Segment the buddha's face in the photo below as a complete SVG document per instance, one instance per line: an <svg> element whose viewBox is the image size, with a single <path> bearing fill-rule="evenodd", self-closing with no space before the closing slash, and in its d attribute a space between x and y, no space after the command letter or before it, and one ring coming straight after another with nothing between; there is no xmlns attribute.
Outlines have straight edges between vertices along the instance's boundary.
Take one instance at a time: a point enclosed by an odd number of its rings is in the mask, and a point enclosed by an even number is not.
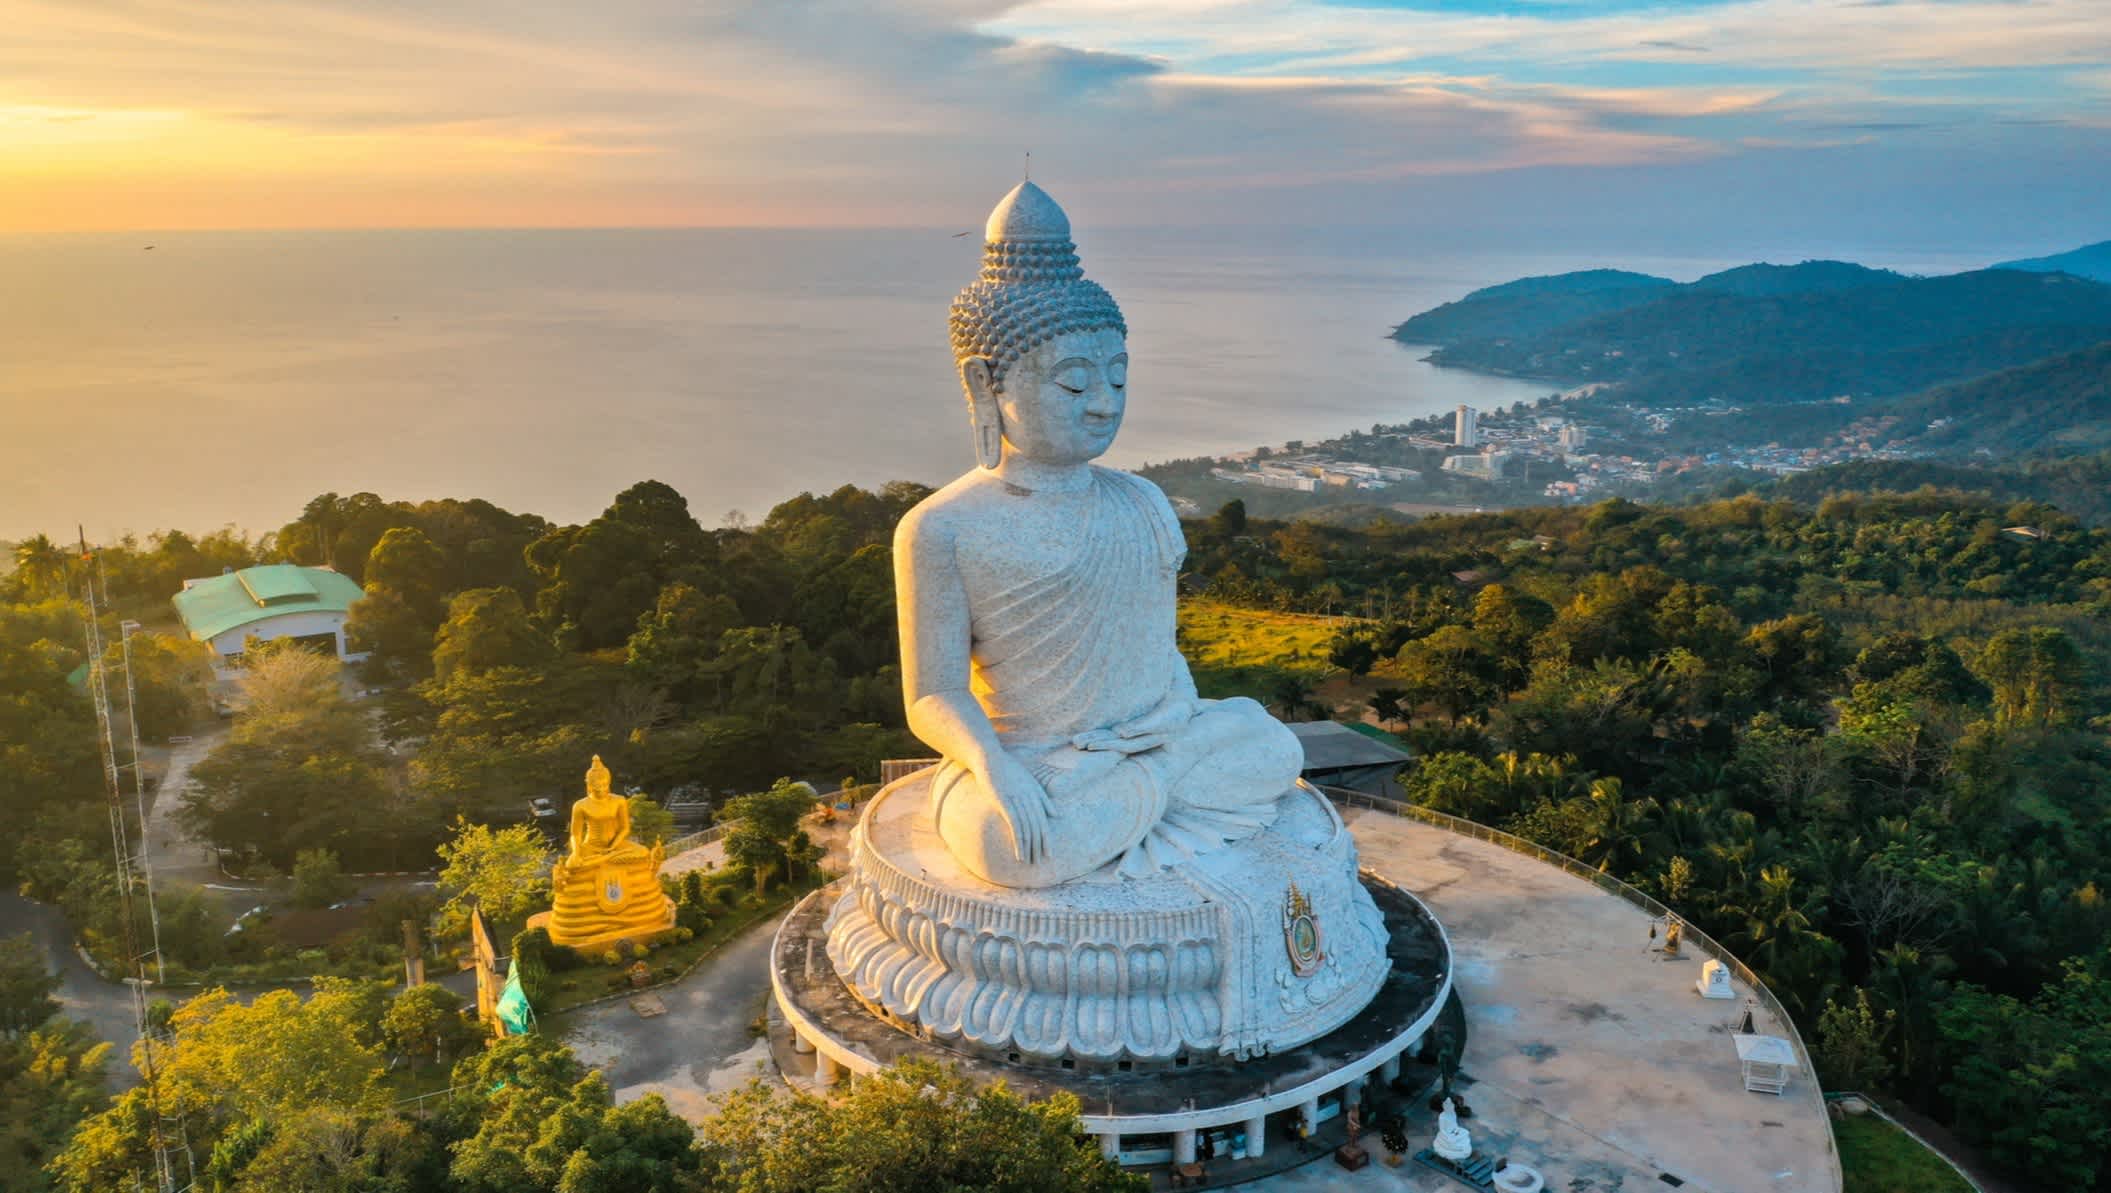
<svg viewBox="0 0 2111 1193"><path fill-rule="evenodd" d="M997 398L1004 439L1014 451L1029 459L1050 464L1078 464L1101 456L1112 444L1124 416L1129 360L1123 335L1113 328L1062 334L1040 345L1009 367Z"/></svg>

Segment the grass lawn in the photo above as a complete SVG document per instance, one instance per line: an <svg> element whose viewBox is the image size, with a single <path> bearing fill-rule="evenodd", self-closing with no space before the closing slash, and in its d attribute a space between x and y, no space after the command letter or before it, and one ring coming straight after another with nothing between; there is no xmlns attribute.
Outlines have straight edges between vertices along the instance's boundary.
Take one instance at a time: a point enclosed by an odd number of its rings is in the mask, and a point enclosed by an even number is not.
<svg viewBox="0 0 2111 1193"><path fill-rule="evenodd" d="M1834 1119L1833 1125L1845 1179L1845 1193L1971 1193L1971 1188L1944 1160L1882 1118L1871 1114Z"/></svg>
<svg viewBox="0 0 2111 1193"><path fill-rule="evenodd" d="M1329 645L1337 630L1350 619L1245 609L1203 600L1181 601L1178 616L1181 649L1195 667L1214 669L1266 666L1290 671L1315 681L1336 670L1327 660Z"/></svg>
<svg viewBox="0 0 2111 1193"><path fill-rule="evenodd" d="M779 915L820 883L802 882L775 887L757 905L745 901L714 916L708 929L688 941L655 948L642 959L653 973L653 985L669 979L662 975L669 966L677 973L686 973L691 965L752 925ZM551 994L534 1010L539 1019L554 1016L594 1000L627 991L629 985L615 986L614 979L628 971L628 963L614 967L596 964L551 973Z"/></svg>

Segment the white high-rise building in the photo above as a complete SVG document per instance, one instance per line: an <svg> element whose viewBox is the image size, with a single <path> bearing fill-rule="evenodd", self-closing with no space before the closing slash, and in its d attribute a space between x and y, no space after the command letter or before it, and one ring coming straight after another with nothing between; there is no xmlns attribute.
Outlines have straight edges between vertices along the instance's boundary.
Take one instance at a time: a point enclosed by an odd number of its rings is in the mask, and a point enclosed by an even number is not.
<svg viewBox="0 0 2111 1193"><path fill-rule="evenodd" d="M1588 442L1588 435L1584 427L1571 423L1561 427L1559 434L1559 442L1562 449L1575 450L1585 447Z"/></svg>
<svg viewBox="0 0 2111 1193"><path fill-rule="evenodd" d="M1478 412L1472 407L1462 404L1457 407L1455 418L1455 445L1465 447L1480 446L1481 440L1478 425Z"/></svg>

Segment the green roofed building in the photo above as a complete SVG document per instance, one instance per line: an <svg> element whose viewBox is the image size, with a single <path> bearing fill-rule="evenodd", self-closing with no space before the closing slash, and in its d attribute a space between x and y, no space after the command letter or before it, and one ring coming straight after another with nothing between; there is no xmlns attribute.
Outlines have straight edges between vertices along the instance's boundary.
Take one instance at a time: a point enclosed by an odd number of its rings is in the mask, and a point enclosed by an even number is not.
<svg viewBox="0 0 2111 1193"><path fill-rule="evenodd" d="M343 628L351 605L364 595L359 584L332 569L280 564L248 568L205 579L187 580L172 602L192 639L207 642L222 659L240 655L249 637L267 640L292 637L329 651L341 661L352 662L364 657L348 652Z"/></svg>

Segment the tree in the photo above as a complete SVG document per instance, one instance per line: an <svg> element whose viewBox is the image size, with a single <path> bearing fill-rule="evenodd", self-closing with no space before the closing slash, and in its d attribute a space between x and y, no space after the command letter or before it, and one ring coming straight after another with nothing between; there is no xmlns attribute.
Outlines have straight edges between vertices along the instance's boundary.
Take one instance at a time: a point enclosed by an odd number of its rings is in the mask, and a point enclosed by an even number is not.
<svg viewBox="0 0 2111 1193"><path fill-rule="evenodd" d="M46 1163L62 1149L79 1122L100 1110L106 1101L104 1070L111 1045L98 1041L85 1024L70 1020L56 1020L10 1039L0 1039L0 1193L41 1193L49 1188L42 1171Z"/></svg>
<svg viewBox="0 0 2111 1193"><path fill-rule="evenodd" d="M297 853L291 873L294 901L300 906L312 908L324 907L343 898L351 888L344 875L336 854L326 849L307 849Z"/></svg>
<svg viewBox="0 0 2111 1193"><path fill-rule="evenodd" d="M1843 1005L1828 998L1818 1023L1815 1061L1827 1088L1842 1090L1872 1090L1886 1086L1892 1070L1886 1043L1895 1021L1895 1012L1886 1011L1880 1016L1871 1007L1868 989L1857 987L1852 1005Z"/></svg>
<svg viewBox="0 0 2111 1193"><path fill-rule="evenodd" d="M515 922L548 897L543 869L548 853L542 837L533 825L519 824L497 829L457 818L451 836L437 849L442 865L438 886L451 908L475 902L494 924Z"/></svg>
<svg viewBox="0 0 2111 1193"><path fill-rule="evenodd" d="M1467 753L1446 751L1424 757L1402 780L1405 793L1411 802L1448 814L1473 819L1486 820L1502 809L1500 785L1496 771L1478 757Z"/></svg>
<svg viewBox="0 0 2111 1193"><path fill-rule="evenodd" d="M395 861L405 835L420 830L396 803L394 786L375 746L368 718L341 696L335 664L295 647L273 644L254 653L243 687L249 701L229 737L193 770L194 785L184 795L181 816L194 833L241 857L260 857L281 870L291 869L302 849L323 849L381 864Z"/></svg>
<svg viewBox="0 0 2111 1193"><path fill-rule="evenodd" d="M29 933L0 939L0 1036L18 1037L43 1024L60 1010L60 1004L50 996L60 987L60 977L49 969L41 949Z"/></svg>
<svg viewBox="0 0 2111 1193"><path fill-rule="evenodd" d="M140 732L145 737L160 738L180 733L210 712L213 652L208 644L168 635L148 632L132 634L128 645ZM108 649L110 663L116 664L127 645L113 642Z"/></svg>
<svg viewBox="0 0 2111 1193"><path fill-rule="evenodd" d="M1389 726L1397 724L1408 717L1412 711L1407 704L1410 695L1406 689L1394 686L1377 688L1367 702L1370 709L1382 724Z"/></svg>
<svg viewBox="0 0 2111 1193"><path fill-rule="evenodd" d="M448 1174L459 1193L684 1193L704 1190L705 1157L694 1147L695 1128L671 1112L656 1093L618 1107L602 1074L586 1070L562 1043L534 1033L505 1039L455 1065L451 1084L457 1092L445 1113L458 1136Z"/></svg>
<svg viewBox="0 0 2111 1193"><path fill-rule="evenodd" d="M727 802L719 812L719 820L732 826L723 843L727 858L748 870L755 882L758 895L763 891L772 873L790 877L795 860L790 855L798 837L805 836L799 824L814 808L816 798L811 786L781 778L768 791L741 796Z"/></svg>
<svg viewBox="0 0 2111 1193"><path fill-rule="evenodd" d="M1332 711L1315 696L1312 681L1303 672L1289 669L1268 669L1267 674L1267 702L1283 720L1298 721L1325 717Z"/></svg>
<svg viewBox="0 0 2111 1193"><path fill-rule="evenodd" d="M1978 673L1992 689L1997 724L2014 727L2060 726L2071 720L2084 669L2081 656L2070 636L2056 627L2037 626L2026 629L2005 629L1989 640L1978 661Z"/></svg>
<svg viewBox="0 0 2111 1193"><path fill-rule="evenodd" d="M446 684L456 676L480 673L503 666L536 667L548 661L552 653L549 641L534 628L518 593L509 587L466 590L452 597L446 619L437 627L432 646L432 672L437 683Z"/></svg>
<svg viewBox="0 0 2111 1193"><path fill-rule="evenodd" d="M637 794L626 797L630 812L632 837L641 844L648 847L674 840L675 819L673 813L650 795Z"/></svg>
<svg viewBox="0 0 2111 1193"><path fill-rule="evenodd" d="M1938 1014L1943 1052L1953 1067L1944 1091L1965 1111L1956 1118L1959 1132L1968 1140L2049 1187L2097 1188L2111 1169L2111 988L2099 959L2069 959L2059 980L2047 986L2028 1002L1964 983Z"/></svg>
<svg viewBox="0 0 2111 1193"><path fill-rule="evenodd" d="M703 1131L707 1159L723 1173L723 1185L752 1193L798 1193L820 1189L857 1189L864 1193L916 1193L939 1189L974 1189L997 1193L1106 1193L1149 1188L1146 1177L1125 1172L1080 1133L1078 1101L1067 1092L1041 1102L1026 1102L1001 1083L978 1087L957 1069L910 1059L856 1083L832 1102L802 1094L787 1095L757 1081L726 1097Z"/></svg>
<svg viewBox="0 0 2111 1193"><path fill-rule="evenodd" d="M57 1186L68 1193L94 1193L133 1186L142 1173L151 1173L151 1145L158 1132L177 1131L194 1151L211 1155L225 1137L257 1122L278 1123L320 1110L372 1116L387 1105L379 1050L367 1040L372 1027L362 1020L361 1000L340 987L323 989L309 1001L288 990L268 990L246 1006L218 988L186 1001L172 1016L170 1036L134 1044L135 1064L144 1065L150 1048L158 1079L158 1118L141 1087L128 1091L106 1110L83 1123L49 1167Z"/></svg>
<svg viewBox="0 0 2111 1193"><path fill-rule="evenodd" d="M1379 650L1366 631L1348 630L1337 634L1330 644L1328 659L1333 665L1347 671L1353 676L1361 676L1367 673L1379 658Z"/></svg>
<svg viewBox="0 0 2111 1193"><path fill-rule="evenodd" d="M33 599L62 595L66 587L71 573L73 561L66 551L58 546L45 533L37 533L14 546L14 574L25 593Z"/></svg>
<svg viewBox="0 0 2111 1193"><path fill-rule="evenodd" d="M426 1059L444 1061L449 1054L476 1040L476 1030L463 1018L461 998L443 986L427 983L405 989L390 1002L380 1024L383 1041L393 1051L417 1060Z"/></svg>
<svg viewBox="0 0 2111 1193"><path fill-rule="evenodd" d="M677 582L660 591L654 611L643 616L626 645L627 665L653 685L686 702L702 696L704 679L726 633L742 624L736 602L722 594L706 594L690 584Z"/></svg>
<svg viewBox="0 0 2111 1193"><path fill-rule="evenodd" d="M1211 530L1217 534L1229 538L1246 534L1248 514L1244 500L1235 498L1221 506L1211 519Z"/></svg>
<svg viewBox="0 0 2111 1193"><path fill-rule="evenodd" d="M265 718L326 713L344 706L338 664L287 639L262 644L252 639L243 653L244 674L240 682L244 713L252 717Z"/></svg>
<svg viewBox="0 0 2111 1193"><path fill-rule="evenodd" d="M1485 708L1498 693L1497 680L1501 669L1473 632L1461 626L1446 626L1402 647L1397 658L1402 684L1414 704L1433 704L1447 715L1453 726L1467 713Z"/></svg>
<svg viewBox="0 0 2111 1193"><path fill-rule="evenodd" d="M1505 584L1488 584L1475 596L1471 626L1500 661L1508 686L1519 687L1528 675L1532 641L1554 620L1554 610L1547 603L1529 594L1515 591Z"/></svg>

